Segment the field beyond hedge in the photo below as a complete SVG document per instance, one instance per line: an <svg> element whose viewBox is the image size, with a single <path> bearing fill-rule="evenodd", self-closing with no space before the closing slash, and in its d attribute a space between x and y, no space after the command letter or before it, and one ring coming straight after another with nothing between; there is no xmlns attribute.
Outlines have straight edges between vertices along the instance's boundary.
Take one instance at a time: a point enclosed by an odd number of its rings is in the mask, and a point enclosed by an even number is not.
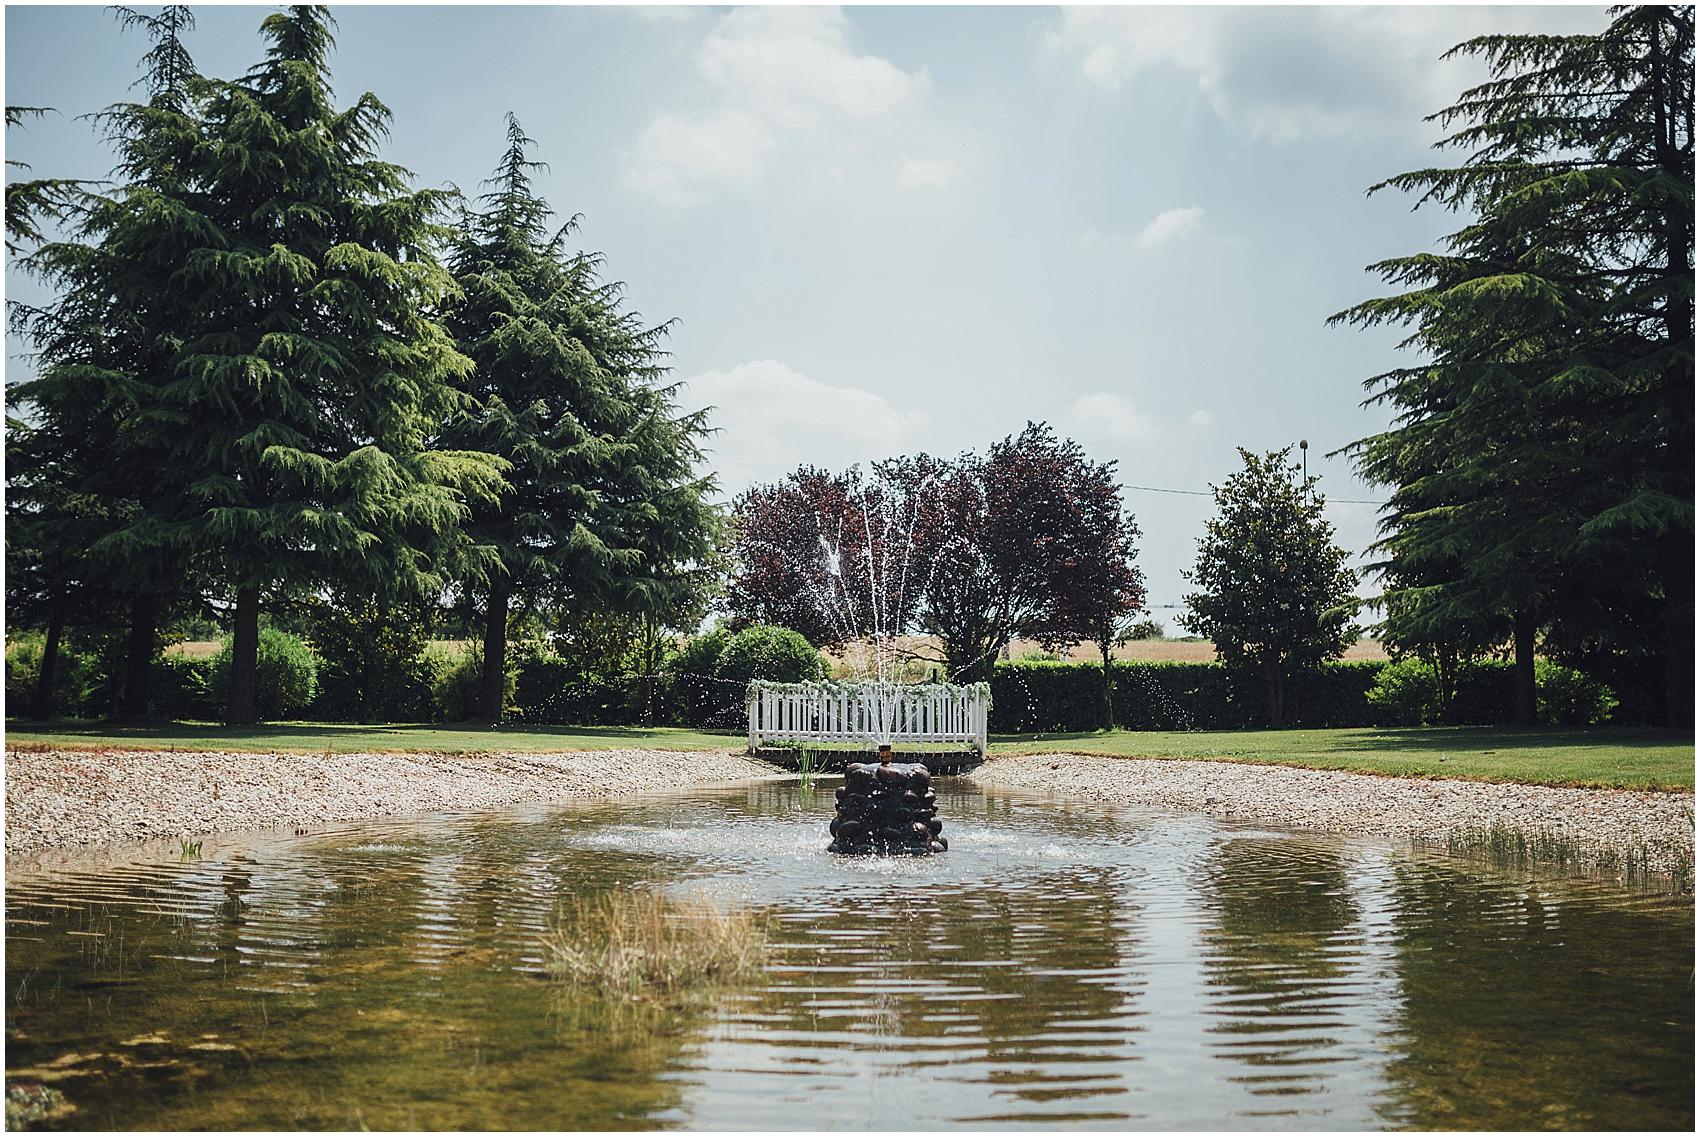
<svg viewBox="0 0 1700 1137"><path fill-rule="evenodd" d="M1085 753L1140 759L1212 759L1406 776L1515 781L1532 784L1694 790L1695 742L1691 732L1619 728L1582 730L1434 727L1313 729L1273 731L1130 731L993 736L991 751L1002 754ZM180 723L127 728L102 722L38 724L13 720L7 724L7 748L102 749L187 749L247 752L302 751L342 753L387 751L470 752L534 752L621 749L695 750L744 748L743 736L667 727L447 727L427 724L374 726L320 723L288 723L246 728Z"/></svg>

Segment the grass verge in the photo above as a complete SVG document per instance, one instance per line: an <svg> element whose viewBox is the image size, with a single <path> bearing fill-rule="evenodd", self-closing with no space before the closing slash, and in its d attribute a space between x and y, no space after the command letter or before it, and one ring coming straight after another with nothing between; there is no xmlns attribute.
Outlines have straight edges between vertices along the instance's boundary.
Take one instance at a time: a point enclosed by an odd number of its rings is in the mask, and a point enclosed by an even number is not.
<svg viewBox="0 0 1700 1137"><path fill-rule="evenodd" d="M1173 758L1238 761L1403 776L1454 778L1546 784L1692 791L1695 785L1695 752L1692 732L1621 728L1582 729L1440 728L1358 728L1196 732L1114 731L993 737L992 754L1072 752L1131 758ZM103 722L39 724L15 719L7 723L7 749L156 749L335 753L400 751L450 753L591 751L605 749L743 750L744 736L679 728L509 726L486 728L417 724L368 725L291 722L236 729L209 723L180 723L125 727Z"/></svg>
<svg viewBox="0 0 1700 1137"><path fill-rule="evenodd" d="M993 754L1083 753L1116 757L1224 760L1401 776L1523 782L1530 784L1693 791L1695 784L1695 754L1693 733L1650 729L1602 728L1592 730L1440 727L1432 728L1360 728L1201 732L1095 732L996 738L991 747Z"/></svg>
<svg viewBox="0 0 1700 1137"><path fill-rule="evenodd" d="M101 721L42 723L8 720L5 739L7 749L152 749L328 753L417 752L449 753L589 751L611 749L706 750L742 749L746 742L742 735L707 733L684 728L505 726L499 727L449 726L438 724L393 724L377 725L295 722L236 728L210 723L164 723L129 727Z"/></svg>

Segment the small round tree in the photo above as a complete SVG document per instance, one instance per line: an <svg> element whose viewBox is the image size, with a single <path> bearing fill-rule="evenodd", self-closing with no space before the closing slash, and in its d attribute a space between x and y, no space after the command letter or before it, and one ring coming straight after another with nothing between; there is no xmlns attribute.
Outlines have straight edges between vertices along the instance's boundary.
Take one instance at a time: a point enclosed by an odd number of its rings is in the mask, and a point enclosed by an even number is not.
<svg viewBox="0 0 1700 1137"><path fill-rule="evenodd" d="M1270 727L1283 725L1285 684L1294 673L1340 656L1357 635L1352 622L1358 602L1353 592L1357 577L1347 563L1349 552L1335 544L1333 528L1323 516L1324 500L1315 490L1316 478L1299 479L1299 465L1290 461L1290 448L1259 456L1241 448L1245 468L1213 489L1218 511L1200 542L1196 566L1187 576L1199 589L1185 597L1189 612L1179 620L1185 627L1214 641L1219 656L1231 670L1257 675L1265 685Z"/></svg>
<svg viewBox="0 0 1700 1137"><path fill-rule="evenodd" d="M821 655L800 633L784 627L757 624L746 628L730 638L717 661L716 676L724 682L743 683L758 679L780 682L797 682L820 679L826 674L826 665Z"/></svg>

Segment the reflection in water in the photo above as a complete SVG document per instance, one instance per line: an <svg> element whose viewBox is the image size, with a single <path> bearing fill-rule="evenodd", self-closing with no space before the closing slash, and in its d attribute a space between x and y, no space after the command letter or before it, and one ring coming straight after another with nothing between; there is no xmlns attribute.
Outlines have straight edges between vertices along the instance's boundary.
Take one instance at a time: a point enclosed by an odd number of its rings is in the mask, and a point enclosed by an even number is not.
<svg viewBox="0 0 1700 1137"><path fill-rule="evenodd" d="M953 833L950 854L928 858L835 858L823 852L832 797L779 782L636 803L344 826L314 837L211 845L203 862L142 854L10 872L6 902L8 1080L54 1085L78 1110L59 1124L81 1128L919 1128L1015 1124L1123 1128L1692 1127L1692 903L1592 882L1539 883L1381 844L1237 828L1207 819L995 795L942 778L939 805ZM613 1004L550 983L538 940L567 897L654 883L719 893L772 911L776 946L765 983L684 1010Z"/></svg>
<svg viewBox="0 0 1700 1137"><path fill-rule="evenodd" d="M1482 1129L1536 1128L1657 1130L1693 1128L1693 918L1671 919L1668 909L1643 897L1608 894L1581 904L1566 890L1520 879L1477 882L1471 889L1459 889L1440 865L1402 864L1395 875L1398 977L1405 998L1391 1075L1399 1089L1385 1115L1390 1124Z"/></svg>
<svg viewBox="0 0 1700 1137"><path fill-rule="evenodd" d="M1339 1053L1358 994L1353 965L1363 944L1356 928L1357 910L1347 890L1345 870L1337 850L1297 849L1277 838L1242 837L1225 840L1206 867L1204 887L1209 918L1202 936L1210 1006L1212 1049L1229 1061L1245 1067L1227 1080L1264 1100L1250 1108L1266 1116L1299 1116L1315 1097L1327 1094L1344 1057Z"/></svg>

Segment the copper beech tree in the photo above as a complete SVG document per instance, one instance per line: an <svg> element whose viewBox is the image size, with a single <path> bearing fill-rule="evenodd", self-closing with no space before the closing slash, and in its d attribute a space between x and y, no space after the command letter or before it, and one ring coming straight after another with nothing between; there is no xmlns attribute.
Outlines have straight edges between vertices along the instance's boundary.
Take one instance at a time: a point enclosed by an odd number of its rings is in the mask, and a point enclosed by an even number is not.
<svg viewBox="0 0 1700 1137"><path fill-rule="evenodd" d="M999 652L1014 636L1033 638L1050 647L1113 642L1120 621L1144 607L1143 579L1135 563L1138 530L1123 507L1114 462L1093 463L1076 442L1058 438L1047 425L1030 423L1022 433L950 461L923 454L890 459L837 474L804 466L778 484L755 486L735 501L734 573L726 604L735 622L770 622L797 629L819 646L839 647L867 637L924 633L936 637L947 679L960 682L988 678Z"/></svg>

